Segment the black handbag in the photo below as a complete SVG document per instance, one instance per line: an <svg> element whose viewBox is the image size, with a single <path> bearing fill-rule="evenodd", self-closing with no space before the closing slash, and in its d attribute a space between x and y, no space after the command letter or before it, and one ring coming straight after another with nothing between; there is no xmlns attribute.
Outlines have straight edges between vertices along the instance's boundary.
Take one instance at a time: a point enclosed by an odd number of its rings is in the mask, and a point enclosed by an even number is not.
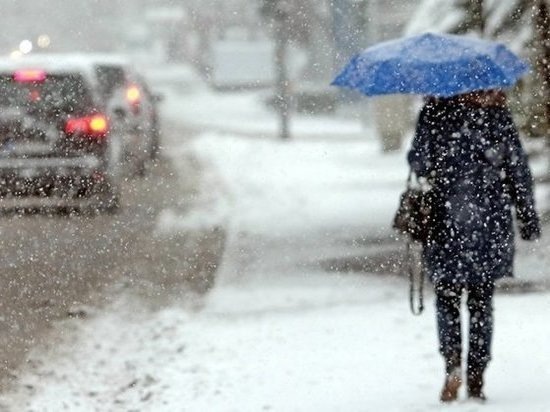
<svg viewBox="0 0 550 412"><path fill-rule="evenodd" d="M430 225L432 221L432 193L423 189L417 185L413 187L412 182L412 171L410 171L407 181L407 189L401 194L399 206L393 221L393 228L401 233L409 236L411 240L424 243L428 240L430 232Z"/></svg>
<svg viewBox="0 0 550 412"><path fill-rule="evenodd" d="M425 273L422 263L418 266L413 263L413 254L411 248L412 241L424 244L428 241L431 230L430 226L433 220L433 194L429 191L424 190L418 183L413 187L412 180L412 172L410 170L407 181L407 189L401 194L399 206L394 218L393 224L393 228L399 232L407 236L406 247L406 253L404 263L409 280L409 303L410 309L413 315L419 315L423 313L424 309L423 289Z"/></svg>

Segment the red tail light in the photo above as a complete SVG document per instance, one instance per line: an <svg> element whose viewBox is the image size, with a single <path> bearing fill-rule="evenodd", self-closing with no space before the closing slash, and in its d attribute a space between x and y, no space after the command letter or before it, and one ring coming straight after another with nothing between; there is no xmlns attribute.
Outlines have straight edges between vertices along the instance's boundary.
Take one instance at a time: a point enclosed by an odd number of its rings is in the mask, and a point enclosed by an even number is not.
<svg viewBox="0 0 550 412"><path fill-rule="evenodd" d="M21 83L32 82L43 82L47 76L45 70L33 69L25 69L16 71L13 75L13 79L17 82Z"/></svg>
<svg viewBox="0 0 550 412"><path fill-rule="evenodd" d="M107 134L109 126L107 118L102 114L96 114L94 115L68 119L65 126L65 132L69 135L82 135L94 137L102 137Z"/></svg>
<svg viewBox="0 0 550 412"><path fill-rule="evenodd" d="M136 115L140 112L141 96L141 92L139 87L134 84L130 84L126 89L126 96L125 96L127 101L130 105L132 112Z"/></svg>
<svg viewBox="0 0 550 412"><path fill-rule="evenodd" d="M131 104L139 104L141 99L141 93L139 88L135 85L130 85L126 90L126 97L127 101Z"/></svg>

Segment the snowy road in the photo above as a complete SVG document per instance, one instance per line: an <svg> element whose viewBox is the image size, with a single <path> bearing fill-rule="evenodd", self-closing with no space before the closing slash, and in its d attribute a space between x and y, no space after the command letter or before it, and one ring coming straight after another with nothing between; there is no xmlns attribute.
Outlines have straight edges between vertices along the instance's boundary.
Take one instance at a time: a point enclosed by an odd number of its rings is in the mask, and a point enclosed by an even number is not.
<svg viewBox="0 0 550 412"><path fill-rule="evenodd" d="M152 298L162 295L164 301L167 289L204 289L205 276L211 277L209 265L215 265L223 244L222 234L193 232L160 234L154 232L159 214L168 208L190 206L200 171L189 162L179 166L186 168L185 178L177 177L170 160L162 157L144 179L129 179L124 186L122 210L115 215L79 216L32 214L20 215L10 214L0 217L0 231L2 238L0 253L2 275L0 283L0 376L4 384L10 379L11 371L33 346L46 342L53 322L72 316L86 316L93 306L108 304L129 286L135 293L142 293ZM189 136L184 129L165 125L165 140L185 141ZM187 203L182 206L182 199L187 199Z"/></svg>

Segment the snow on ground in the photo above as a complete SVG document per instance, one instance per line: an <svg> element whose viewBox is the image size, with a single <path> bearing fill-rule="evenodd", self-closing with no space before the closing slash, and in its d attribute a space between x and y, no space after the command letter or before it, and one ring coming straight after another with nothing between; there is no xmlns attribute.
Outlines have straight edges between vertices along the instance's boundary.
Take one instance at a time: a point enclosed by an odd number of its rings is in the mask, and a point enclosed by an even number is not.
<svg viewBox="0 0 550 412"><path fill-rule="evenodd" d="M426 314L414 318L407 310L407 281L398 277L329 272L318 262L326 257L347 257L374 246L390 235L389 226L407 172L403 153L382 155L373 139L318 137L284 142L210 131L196 138L190 145L167 141L168 151L177 167L193 153L206 169L202 203L208 210L169 210L159 220L159 232L222 224L228 229L228 243L215 287L198 307L191 309L184 303L151 313L123 297L111 310L84 321L68 323L60 344L36 350L16 389L0 399L6 410L61 411L381 411L442 411L437 399L443 377L441 360L437 352L432 295L428 292ZM462 400L443 409L458 411L548 411L550 403L545 392L550 384L550 336L547 332L550 294L497 295L494 360L487 375L487 393L491 400L484 406ZM524 249L522 272L530 273L547 264L548 241L539 242L535 259L531 246Z"/></svg>
<svg viewBox="0 0 550 412"><path fill-rule="evenodd" d="M217 93L205 88L199 88L194 95L178 95L167 90L163 93L172 101L178 103L166 105L166 115L179 121L188 127L195 128L200 130L205 129L253 136L272 137L277 136L279 120L273 111L268 109L264 103L267 94L263 92L247 91L228 93ZM356 120L343 120L328 116L298 116L291 119L290 126L291 133L300 138L307 137L328 136L333 137L337 136L341 139L345 137L355 137L368 135L360 121Z"/></svg>
<svg viewBox="0 0 550 412"><path fill-rule="evenodd" d="M357 234L374 233L388 236L390 228L387 222L391 221L395 206L406 179L407 171L403 153L382 156L377 142L372 139L358 139L338 141L334 138L310 141L282 142L275 140L253 140L229 134L207 133L196 139L191 146L171 153L176 161L185 157L188 150L192 150L201 163L215 169L228 193L227 198L217 199L231 216L232 222L240 231L278 237L296 233L323 230L349 229ZM185 221L195 220L195 215Z"/></svg>
<svg viewBox="0 0 550 412"><path fill-rule="evenodd" d="M415 319L406 312L404 283L391 279L350 276L338 278L321 273L303 273L302 276L255 283L237 288L225 288L198 313L189 313L175 307L154 314L140 316L117 312L100 316L83 325L72 344L53 351L53 356L33 373L25 375L16 410L53 411L67 410L76 411L263 411L442 411L437 401L442 375L442 365L435 349L434 317L431 301L424 316ZM495 360L487 375L487 392L492 399L484 407L463 400L447 409L459 411L547 411L549 405L546 392L550 380L549 335L544 333L549 305L548 295L523 295L519 296L499 296L496 301L497 325L495 340ZM521 307L529 309L529 322L525 322ZM263 309L249 307L263 301Z"/></svg>

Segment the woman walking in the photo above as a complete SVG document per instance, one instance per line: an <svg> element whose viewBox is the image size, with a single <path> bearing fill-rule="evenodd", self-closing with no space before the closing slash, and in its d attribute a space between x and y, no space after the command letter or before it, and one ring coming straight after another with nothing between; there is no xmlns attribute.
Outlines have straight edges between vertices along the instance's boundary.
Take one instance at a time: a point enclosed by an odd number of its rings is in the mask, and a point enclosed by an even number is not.
<svg viewBox="0 0 550 412"><path fill-rule="evenodd" d="M440 397L441 402L456 401L463 378L462 367L463 358L460 316L462 295L466 295L469 314L469 333L466 365L467 397L485 401L483 390L483 374L491 358L491 346L493 327L493 298L496 279L512 275L514 248L513 207L516 214L521 237L525 240L534 240L540 236L540 223L534 206L532 176L503 92L493 90L464 94L449 98L429 98L420 112L416 133L408 159L413 172L421 179L425 179L433 191L432 220L429 238L424 244L423 253L424 263L435 291L439 347L445 362L445 381Z"/></svg>

